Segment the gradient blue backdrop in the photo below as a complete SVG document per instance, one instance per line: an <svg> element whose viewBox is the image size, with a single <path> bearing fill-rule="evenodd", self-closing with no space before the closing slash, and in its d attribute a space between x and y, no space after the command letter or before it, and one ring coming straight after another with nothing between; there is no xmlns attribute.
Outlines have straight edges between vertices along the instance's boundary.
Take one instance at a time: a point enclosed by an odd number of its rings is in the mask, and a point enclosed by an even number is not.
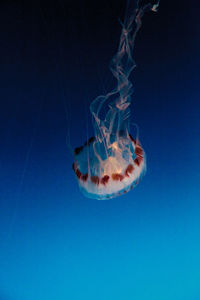
<svg viewBox="0 0 200 300"><path fill-rule="evenodd" d="M92 135L91 117L89 113L89 104L97 96L113 88L114 81L108 68L109 61L116 49L120 32L119 17L123 18L125 1L104 0L100 1L9 1L1 1L0 8L0 87L0 177L0 300L83 300L200 300L200 161L199 85L200 45L199 38L200 28L198 0L194 6L188 1L161 1L158 14L148 13L144 18L143 26L137 37L134 55L137 65L132 78L135 88L132 107L132 121L138 123L140 130L140 138L147 154L147 174L139 186L127 195L108 201L98 201L84 198L80 192L71 167L73 158L67 146L69 133L72 147L81 145L87 139L87 132Z"/></svg>

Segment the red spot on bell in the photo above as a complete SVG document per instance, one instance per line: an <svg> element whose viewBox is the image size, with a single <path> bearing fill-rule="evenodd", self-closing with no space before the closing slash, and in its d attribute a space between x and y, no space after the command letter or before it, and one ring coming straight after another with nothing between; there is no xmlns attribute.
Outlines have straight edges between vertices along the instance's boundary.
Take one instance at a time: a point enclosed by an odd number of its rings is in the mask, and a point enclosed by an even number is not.
<svg viewBox="0 0 200 300"><path fill-rule="evenodd" d="M134 168L132 164L129 164L125 171L125 174L128 178L129 176L129 174L133 172Z"/></svg>
<svg viewBox="0 0 200 300"><path fill-rule="evenodd" d="M81 175L81 180L85 182L86 180L87 182L88 177L88 173Z"/></svg>
<svg viewBox="0 0 200 300"><path fill-rule="evenodd" d="M98 185L100 180L99 181L99 177L97 176L91 176L91 180L93 183Z"/></svg>
<svg viewBox="0 0 200 300"><path fill-rule="evenodd" d="M142 156L143 154L143 150L140 146L136 146L135 150L135 154L138 156Z"/></svg>
<svg viewBox="0 0 200 300"><path fill-rule="evenodd" d="M112 179L116 181L120 180L121 182L123 180L124 176L122 174L118 173L113 173L112 175Z"/></svg>
<svg viewBox="0 0 200 300"><path fill-rule="evenodd" d="M82 174L78 168L75 170L75 172L77 177L80 179Z"/></svg>
<svg viewBox="0 0 200 300"><path fill-rule="evenodd" d="M142 157L139 156L135 158L134 161L137 166L139 166L140 165L142 161Z"/></svg>
<svg viewBox="0 0 200 300"><path fill-rule="evenodd" d="M103 176L101 179L101 183L105 185L107 184L109 180L109 176L107 175Z"/></svg>
<svg viewBox="0 0 200 300"><path fill-rule="evenodd" d="M84 146L88 146L92 143L94 142L95 138L94 137L90 137L84 144Z"/></svg>
<svg viewBox="0 0 200 300"><path fill-rule="evenodd" d="M83 149L82 145L81 147L78 147L74 149L74 154L76 155L80 154Z"/></svg>

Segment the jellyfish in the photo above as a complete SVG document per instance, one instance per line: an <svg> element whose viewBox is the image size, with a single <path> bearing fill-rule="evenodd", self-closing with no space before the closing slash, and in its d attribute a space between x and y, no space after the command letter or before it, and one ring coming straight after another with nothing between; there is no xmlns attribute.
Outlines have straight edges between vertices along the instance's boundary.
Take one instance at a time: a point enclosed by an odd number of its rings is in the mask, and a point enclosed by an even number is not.
<svg viewBox="0 0 200 300"><path fill-rule="evenodd" d="M131 73L136 65L132 55L135 42L136 35L142 24L142 18L145 12L150 10L156 11L159 4L147 4L140 7L140 1L129 0L127 4L124 22L120 22L122 27L121 34L117 51L111 61L110 66L111 71L117 82L116 87L105 95L99 96L93 100L90 106L90 110L93 119L94 137L89 138L82 146L75 148L74 153L74 160L73 167L80 189L86 197L101 200L110 199L124 194L133 189L138 184L145 173L146 167L146 156L138 137L133 138L130 131L130 110L131 98L133 91L133 86L129 78Z"/></svg>

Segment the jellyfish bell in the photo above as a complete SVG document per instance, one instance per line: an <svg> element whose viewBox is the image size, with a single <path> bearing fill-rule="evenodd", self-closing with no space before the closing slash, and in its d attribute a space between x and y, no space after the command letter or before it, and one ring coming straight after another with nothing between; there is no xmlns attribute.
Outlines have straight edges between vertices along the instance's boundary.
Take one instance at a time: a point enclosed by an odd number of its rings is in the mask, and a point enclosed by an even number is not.
<svg viewBox="0 0 200 300"><path fill-rule="evenodd" d="M146 167L144 150L138 140L134 140L131 135L120 137L118 141L114 141L107 150L107 157L105 157L104 149L104 145L96 141L96 139L92 138L81 147L75 149L74 154L75 160L73 166L74 171L77 177L80 188L84 195L90 198L94 198L100 200L110 199L124 194L135 187L143 176L145 172Z"/></svg>

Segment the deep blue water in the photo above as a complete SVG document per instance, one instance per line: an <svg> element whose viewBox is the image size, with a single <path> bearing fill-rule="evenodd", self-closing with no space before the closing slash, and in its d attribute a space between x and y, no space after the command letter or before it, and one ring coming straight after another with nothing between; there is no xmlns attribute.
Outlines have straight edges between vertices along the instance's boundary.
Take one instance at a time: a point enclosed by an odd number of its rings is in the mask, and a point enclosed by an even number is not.
<svg viewBox="0 0 200 300"><path fill-rule="evenodd" d="M0 120L0 300L84 299L107 300L200 300L200 167L199 156L200 144L199 75L200 25L197 6L184 1L169 3L162 0L158 14L148 13L144 18L143 26L137 37L134 55L137 65L132 77L134 88L132 111L132 121L138 123L140 130L140 139L147 155L147 172L142 182L132 192L109 201L98 201L86 198L80 193L72 168L73 158L67 145L69 141L73 147L81 145L93 133L89 105L95 97L113 88L115 83L109 70L109 62L116 49L120 32L118 17L123 18L124 1L60 1L30 1L26 3L3 0L0 6L1 75L0 86Z"/></svg>

